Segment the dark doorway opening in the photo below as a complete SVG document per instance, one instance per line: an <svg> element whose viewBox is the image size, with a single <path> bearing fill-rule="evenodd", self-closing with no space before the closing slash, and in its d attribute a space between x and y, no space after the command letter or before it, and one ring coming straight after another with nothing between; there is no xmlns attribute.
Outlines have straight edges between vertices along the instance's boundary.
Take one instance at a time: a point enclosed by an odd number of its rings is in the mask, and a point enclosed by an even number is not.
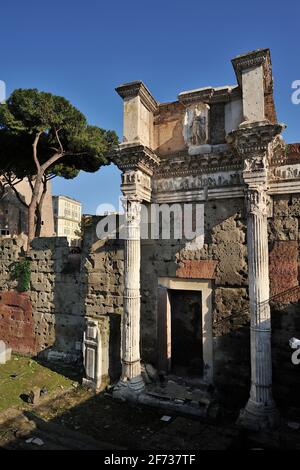
<svg viewBox="0 0 300 470"><path fill-rule="evenodd" d="M193 291L171 290L171 369L174 374L184 376L192 376L203 377L203 349L202 326L202 311L201 292L197 291Z"/></svg>

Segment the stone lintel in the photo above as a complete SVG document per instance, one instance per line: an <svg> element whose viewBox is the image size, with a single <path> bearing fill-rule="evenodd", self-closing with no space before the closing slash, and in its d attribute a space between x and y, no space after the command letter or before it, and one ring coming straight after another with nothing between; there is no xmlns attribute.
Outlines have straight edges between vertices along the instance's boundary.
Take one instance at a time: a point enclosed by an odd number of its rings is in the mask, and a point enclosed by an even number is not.
<svg viewBox="0 0 300 470"><path fill-rule="evenodd" d="M296 194L300 193L300 179L294 181L289 180L285 181L270 181L268 184L269 188L267 193L273 196L276 195L292 194Z"/></svg>
<svg viewBox="0 0 300 470"><path fill-rule="evenodd" d="M236 74L237 80L240 86L242 86L242 73L247 70L258 67L262 65L264 69L268 66L271 68L270 50L268 48L264 49L258 49L235 57L231 61ZM263 71L266 73L266 70Z"/></svg>
<svg viewBox="0 0 300 470"><path fill-rule="evenodd" d="M159 104L155 99L147 88L142 81L132 81L134 82L127 83L120 86L115 89L119 96L123 98L123 100L130 99L135 97L140 96L141 101L148 110L152 112L156 111Z"/></svg>

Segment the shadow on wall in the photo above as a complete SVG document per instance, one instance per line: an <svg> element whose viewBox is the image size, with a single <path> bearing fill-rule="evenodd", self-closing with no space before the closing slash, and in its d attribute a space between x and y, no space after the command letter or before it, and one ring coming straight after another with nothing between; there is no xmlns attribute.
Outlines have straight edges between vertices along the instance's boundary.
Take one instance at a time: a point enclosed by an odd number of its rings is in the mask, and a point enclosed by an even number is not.
<svg viewBox="0 0 300 470"><path fill-rule="evenodd" d="M93 216L85 232L82 250L82 283L86 286L85 291L85 316L87 320L92 320L93 325L97 322L100 335L101 359L101 389L109 380L111 383L119 379L121 371L120 355L121 341L121 317L123 310L124 266L124 241L117 239L103 240L97 238L97 225L102 217ZM92 356L95 353L91 351Z"/></svg>
<svg viewBox="0 0 300 470"><path fill-rule="evenodd" d="M85 372L83 368L83 339L87 320L92 319L98 322L101 337L100 346L101 350L99 355L102 363L102 387L118 379L120 374L120 315L122 307L123 293L122 282L123 252L118 241L104 242L100 240L95 240L96 234L94 224L86 233L81 254L71 254L65 239L54 239L55 244L49 254L49 239L43 239L46 245L42 244L41 239L37 239L32 242L32 259L33 269L37 264L39 277L42 267L37 259L48 255L52 268L52 274L49 278L47 273L41 285L41 279L33 274L32 287L40 290L37 295L40 302L35 304L35 309L39 312L41 320L37 320L37 327L36 332L40 340L40 345L43 349L38 355L38 359L42 361L46 360L49 367L72 377L85 376ZM44 301L44 295L50 296L51 314L42 310L48 305Z"/></svg>
<svg viewBox="0 0 300 470"><path fill-rule="evenodd" d="M207 265L212 262L216 263L215 279L212 279L213 297L213 323L220 321L226 322L226 316L230 317L232 312L244 309L248 305L247 284L247 263L246 228L244 213L244 199L229 200L227 205L221 205L214 201L207 201L205 205L204 227L205 237L203 246L188 248L184 239L142 241L141 286L141 347L143 360L157 366L157 343L158 279L181 277L194 280L206 278L203 267L207 261ZM219 383L224 383L224 388L230 400L232 397L232 389L238 382L245 391L244 396L242 391L242 402L247 398L249 391L249 327L245 326L249 320L249 312L232 320L231 328L221 330L220 325L215 332L214 345L220 373ZM194 268L185 275L179 273L181 264L190 265ZM228 386L226 390L226 379Z"/></svg>
<svg viewBox="0 0 300 470"><path fill-rule="evenodd" d="M38 347L37 354L37 360L44 363L47 361L47 366L74 378L82 374L82 341L84 325L85 299L85 286L81 282L81 259L80 254L72 254L66 238L61 237L34 239L31 244L32 249L30 253L31 263L31 288L28 294L31 300L35 327L35 334ZM76 366L76 373L72 366Z"/></svg>
<svg viewBox="0 0 300 470"><path fill-rule="evenodd" d="M23 255L23 240L15 238L0 239L0 261L1 265L0 282L0 337L16 352L37 357L39 361L47 361L48 366L54 369L68 371L73 375L71 364L75 365L78 371L83 376L82 359L83 335L88 317L98 320L101 336L101 342L105 349L102 354L105 379L117 380L120 372L120 319L123 303L123 249L119 241L113 241L106 243L97 239L95 225L99 219L95 217L94 224L87 233L82 254L71 254L66 238L61 237L37 238L33 240L30 255L30 269L31 275L29 291L20 293L16 291L18 280L12 280L11 273L12 267Z"/></svg>

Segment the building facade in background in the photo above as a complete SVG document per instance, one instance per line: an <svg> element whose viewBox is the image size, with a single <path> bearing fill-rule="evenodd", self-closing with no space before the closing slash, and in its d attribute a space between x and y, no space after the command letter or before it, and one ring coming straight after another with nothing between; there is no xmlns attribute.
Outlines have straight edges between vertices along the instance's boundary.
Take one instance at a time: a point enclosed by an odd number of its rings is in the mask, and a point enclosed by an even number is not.
<svg viewBox="0 0 300 470"><path fill-rule="evenodd" d="M82 206L80 202L76 200L66 196L53 196L54 222L56 236L65 236L70 244L76 243L76 240L79 240L79 235L82 212Z"/></svg>
<svg viewBox="0 0 300 470"><path fill-rule="evenodd" d="M20 195L20 199L18 199L14 191L7 186L0 200L0 236L14 236L23 235L27 236L28 230L28 208L25 206L29 204L32 195L32 191L27 179L25 179L16 185L16 189ZM51 182L48 182L48 188L44 200L42 211L42 219L41 236L46 237L54 235L54 222L53 217L52 194Z"/></svg>

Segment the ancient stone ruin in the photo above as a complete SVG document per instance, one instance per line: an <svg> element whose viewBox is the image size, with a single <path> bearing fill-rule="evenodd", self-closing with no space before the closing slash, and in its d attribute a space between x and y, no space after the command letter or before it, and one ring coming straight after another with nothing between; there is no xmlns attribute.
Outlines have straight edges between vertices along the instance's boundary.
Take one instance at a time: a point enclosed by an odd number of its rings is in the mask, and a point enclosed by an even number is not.
<svg viewBox="0 0 300 470"><path fill-rule="evenodd" d="M28 293L19 293L9 275L9 267L22 253L22 243L17 239L3 239L0 248L0 336L13 350L78 363L83 359L85 370L84 383L101 391L108 383L114 384L114 397L172 407L192 407L200 414L208 410L212 400L241 409L239 421L242 425L259 428L275 426L278 419L278 409L287 405L297 406L297 391L300 387L299 375L290 358L289 338L299 335L298 304L300 292L298 271L300 200L300 144L286 145L281 135L284 125L278 122L273 97L273 80L269 49L261 49L232 59L237 85L203 88L179 93L177 101L159 104L142 82L134 82L117 87L117 92L124 100L124 139L111 158L122 172L121 188L124 196L125 216L114 217L115 236L99 238L100 228L110 221L93 216L86 231L81 255L70 255L67 243L63 238L34 239L31 252L31 284ZM163 401L155 379L173 383L173 388ZM195 383L198 392L182 393L182 384ZM194 235L187 236L187 226Z"/></svg>

